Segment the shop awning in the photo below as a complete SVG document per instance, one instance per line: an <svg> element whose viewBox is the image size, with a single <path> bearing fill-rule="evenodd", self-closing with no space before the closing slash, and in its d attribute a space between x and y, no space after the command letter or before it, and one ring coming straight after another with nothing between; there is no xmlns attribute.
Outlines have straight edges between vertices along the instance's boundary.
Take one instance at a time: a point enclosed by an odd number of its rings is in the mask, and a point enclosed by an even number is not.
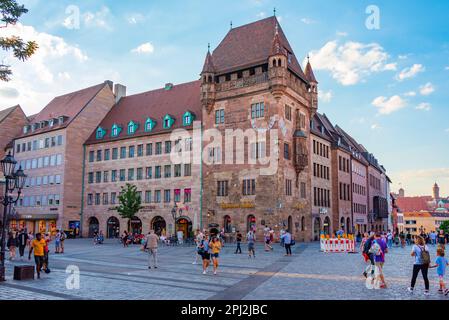
<svg viewBox="0 0 449 320"><path fill-rule="evenodd" d="M58 220L59 216L58 214L18 214L15 219L20 220Z"/></svg>

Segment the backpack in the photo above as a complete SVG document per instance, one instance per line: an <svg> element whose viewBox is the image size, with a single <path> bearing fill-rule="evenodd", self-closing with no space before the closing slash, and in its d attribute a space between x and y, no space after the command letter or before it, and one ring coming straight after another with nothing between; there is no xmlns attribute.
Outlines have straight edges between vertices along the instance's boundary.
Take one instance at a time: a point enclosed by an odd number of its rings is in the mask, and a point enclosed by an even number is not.
<svg viewBox="0 0 449 320"><path fill-rule="evenodd" d="M365 254L369 254L370 252L371 247L372 243L373 242L371 238L370 238L366 240L364 244L363 253Z"/></svg>
<svg viewBox="0 0 449 320"><path fill-rule="evenodd" d="M63 241L66 239L66 235L63 231L60 235L60 240Z"/></svg>
<svg viewBox="0 0 449 320"><path fill-rule="evenodd" d="M369 248L369 253L372 254L377 255L375 256L379 256L383 253L382 252L381 248L377 241L373 241L370 250Z"/></svg>
<svg viewBox="0 0 449 320"><path fill-rule="evenodd" d="M425 245L422 249L419 245L418 247L420 248L421 252L421 262L425 265L429 265L430 263L430 255L429 251L425 250Z"/></svg>

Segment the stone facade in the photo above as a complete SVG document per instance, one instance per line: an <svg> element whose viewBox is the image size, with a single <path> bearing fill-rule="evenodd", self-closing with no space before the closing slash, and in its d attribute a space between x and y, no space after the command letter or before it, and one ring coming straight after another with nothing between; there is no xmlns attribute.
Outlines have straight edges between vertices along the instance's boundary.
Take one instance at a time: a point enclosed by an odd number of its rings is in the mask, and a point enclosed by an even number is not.
<svg viewBox="0 0 449 320"><path fill-rule="evenodd" d="M354 225L357 231L362 232L368 231L368 189L369 187L368 182L368 178L367 165L363 161L360 156L355 153L351 158L351 164L352 170L351 174L352 180L352 198L353 220Z"/></svg>
<svg viewBox="0 0 449 320"><path fill-rule="evenodd" d="M332 161L332 196L334 212L333 221L334 228L342 229L346 232L353 232L352 211L352 189L353 189L351 177L351 155L347 152L340 148L332 146Z"/></svg>
<svg viewBox="0 0 449 320"><path fill-rule="evenodd" d="M190 163L191 169L186 168L184 163L178 162L181 166L180 176L175 178L175 166L177 162L172 161L170 153L165 152L165 142L170 141L175 148L170 133L159 134L102 143L90 144L86 145L86 151L84 181L85 187L83 205L83 236L92 236L94 231L102 231L106 237L112 237L128 229L128 220L121 217L115 208L119 205L118 199L121 188L128 183L136 186L138 191L142 193L142 208L136 215L134 228L136 233L148 233L150 229L168 235L173 234L175 229L172 211L175 205L175 190L180 190L180 197L177 203L178 229L186 234L186 230L193 231L199 228L200 220L200 185L200 164ZM162 154L156 154L156 143L161 143L162 149ZM170 201L165 201L164 196L165 190L170 190ZM129 159L129 147L135 147L135 155ZM117 160L112 158L113 148L117 148L118 156ZM165 177L165 169L166 165L170 166L170 177ZM125 180L120 182L120 170L125 170ZM121 148L126 148L126 158L121 159ZM156 169L159 165L162 177L156 178ZM160 191L160 202L155 201L156 191ZM109 150L110 155L109 160L105 160L105 150ZM135 170L131 180L129 176L129 169ZM97 161L98 151L102 155L101 160ZM137 154L138 148L143 148L141 155ZM151 178L147 173L147 168L151 168ZM116 181L112 181L114 170L116 174ZM97 194L100 198L100 203L96 205ZM98 172L100 176L100 182L96 182ZM89 182L89 175L92 175L94 180ZM180 221L187 222L185 226L179 224ZM91 161L91 151L94 155L94 161ZM138 176L138 171L142 173L142 177ZM152 150L149 156L148 147ZM190 199L186 193L190 191Z"/></svg>

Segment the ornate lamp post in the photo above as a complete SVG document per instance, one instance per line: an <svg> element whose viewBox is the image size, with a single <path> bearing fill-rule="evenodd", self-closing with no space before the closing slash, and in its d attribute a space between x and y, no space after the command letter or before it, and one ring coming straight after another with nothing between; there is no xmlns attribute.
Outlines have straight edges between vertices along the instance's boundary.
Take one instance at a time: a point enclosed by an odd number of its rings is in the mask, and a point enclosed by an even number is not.
<svg viewBox="0 0 449 320"><path fill-rule="evenodd" d="M3 215L2 220L1 241L0 264L0 282L5 281L5 254L6 250L5 246L6 242L6 235L8 228L7 224L8 222L8 217L9 207L14 204L19 200L22 190L25 184L26 177L27 177L21 167L15 172L14 171L17 162L10 153L0 162L2 172L5 178L5 192L1 203L3 206ZM17 196L15 199L11 194L17 189Z"/></svg>

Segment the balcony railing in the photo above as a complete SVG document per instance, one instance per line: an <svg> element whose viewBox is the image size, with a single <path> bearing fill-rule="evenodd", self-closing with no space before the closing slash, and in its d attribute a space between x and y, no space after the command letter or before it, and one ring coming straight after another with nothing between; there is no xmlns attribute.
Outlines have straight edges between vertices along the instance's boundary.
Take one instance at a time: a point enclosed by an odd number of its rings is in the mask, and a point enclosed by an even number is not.
<svg viewBox="0 0 449 320"><path fill-rule="evenodd" d="M267 72L263 72L263 73L256 75L244 78L228 81L222 83L216 84L216 90L219 91L225 91L229 90L242 88L252 86L258 84L264 83L268 81L268 74Z"/></svg>

